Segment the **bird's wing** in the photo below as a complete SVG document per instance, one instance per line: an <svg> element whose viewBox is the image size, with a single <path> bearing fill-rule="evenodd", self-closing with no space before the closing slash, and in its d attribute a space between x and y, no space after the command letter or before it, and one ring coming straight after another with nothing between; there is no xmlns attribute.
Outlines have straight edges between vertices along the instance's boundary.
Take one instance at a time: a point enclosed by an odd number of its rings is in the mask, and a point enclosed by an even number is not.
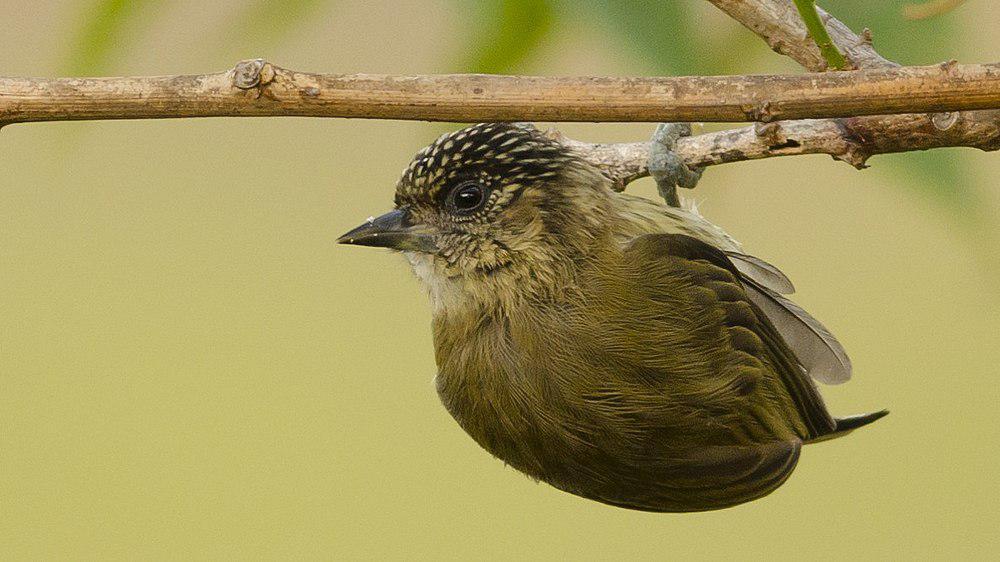
<svg viewBox="0 0 1000 562"><path fill-rule="evenodd" d="M799 359L752 296L753 288L748 289L744 277L724 252L695 238L679 234L652 234L638 237L626 248L626 258L634 261L642 278L638 281L653 298L668 307L684 307L684 315L717 323L724 335L721 340L724 350L699 350L704 355L714 354L723 359L719 363L727 371L755 370L762 382L753 390L758 400L771 403L764 408L777 409L782 401L780 394L787 394L805 428L803 439L811 439L834 431L835 423L828 413L814 384L806 374ZM703 339L707 345L717 345L720 340ZM665 310L664 315L677 313ZM747 362L747 355L756 360ZM778 382L773 388L767 384Z"/></svg>
<svg viewBox="0 0 1000 562"><path fill-rule="evenodd" d="M732 251L724 253L737 269L750 297L768 318L788 345L795 353L802 365L813 378L826 384L840 384L850 379L852 372L852 364L845 350L836 338L821 322L783 295L794 293L794 287L787 277L772 264L753 256Z"/></svg>
<svg viewBox="0 0 1000 562"><path fill-rule="evenodd" d="M840 384L850 379L852 372L852 365L850 359L841 344L825 326L803 309L784 296L754 279L743 275L742 280L750 298L765 314L794 353L805 370L811 377L826 384Z"/></svg>
<svg viewBox="0 0 1000 562"><path fill-rule="evenodd" d="M751 279L774 292L781 294L791 294L795 292L794 286L789 278L775 266L757 257L733 251L726 251L725 254L740 272L743 277Z"/></svg>

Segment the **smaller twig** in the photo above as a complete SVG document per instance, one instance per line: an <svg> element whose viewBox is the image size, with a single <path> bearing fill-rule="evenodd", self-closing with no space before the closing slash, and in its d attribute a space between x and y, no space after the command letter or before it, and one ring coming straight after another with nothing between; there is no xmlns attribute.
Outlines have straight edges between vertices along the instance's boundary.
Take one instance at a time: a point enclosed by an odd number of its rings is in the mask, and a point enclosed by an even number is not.
<svg viewBox="0 0 1000 562"><path fill-rule="evenodd" d="M922 3L905 5L902 9L903 16L907 19L914 20L926 19L940 15L952 10L962 4L966 0L930 0Z"/></svg>
<svg viewBox="0 0 1000 562"><path fill-rule="evenodd" d="M810 37L802 19L789 0L707 0L764 39L772 49L795 60L811 72L822 72L830 67L815 43ZM855 68L893 68L899 65L880 56L873 47L870 33L855 34L850 28L820 8L816 7L824 26L834 43Z"/></svg>
<svg viewBox="0 0 1000 562"><path fill-rule="evenodd" d="M850 64L834 43L829 34L817 10L814 0L794 0L795 5L810 35L827 62L829 68L837 70L846 70L850 68Z"/></svg>
<svg viewBox="0 0 1000 562"><path fill-rule="evenodd" d="M956 146L972 147L987 151L1000 150L1000 110L989 110L950 112L936 112L932 115L909 114L860 117L852 119L819 120L827 125L834 124L844 133L840 135L847 143L839 143L835 138L839 135L809 134L823 130L826 126L795 125L803 134L786 135L787 140L799 143L799 147L782 148L781 156L792 150L826 153L859 167L864 165L867 157L872 155ZM789 56L811 71L820 71L826 69L826 63L815 44L809 37L801 18L788 0L708 0L714 5L763 38L777 52ZM870 31L857 35L846 25L817 8L832 38L840 50L846 53L853 65L861 69L898 68L898 64L884 58L873 48ZM741 150L739 154L769 156L768 151L762 151L752 143L748 143L749 150ZM689 165L711 165L706 163L687 161ZM740 138L747 139L749 135L743 134Z"/></svg>
<svg viewBox="0 0 1000 562"><path fill-rule="evenodd" d="M977 148L986 151L1000 150L1000 123L984 117L991 112L952 113L947 119L938 119L942 114L917 114L829 119L814 119L774 122L678 138L671 150L688 168L695 169L734 162L808 154L825 154L860 169L866 168L868 159L874 155L957 146ZM566 146L597 168L612 181L615 190L621 191L632 181L650 175L649 158L653 147L650 142L594 144L568 138L557 130L548 130L546 134Z"/></svg>

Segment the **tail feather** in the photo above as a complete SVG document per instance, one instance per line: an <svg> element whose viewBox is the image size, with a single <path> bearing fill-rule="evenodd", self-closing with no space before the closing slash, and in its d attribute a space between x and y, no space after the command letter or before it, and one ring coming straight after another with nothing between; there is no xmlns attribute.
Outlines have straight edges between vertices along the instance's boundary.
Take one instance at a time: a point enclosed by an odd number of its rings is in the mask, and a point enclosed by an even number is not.
<svg viewBox="0 0 1000 562"><path fill-rule="evenodd" d="M836 428L833 432L822 435L809 441L808 443L813 443L825 441L843 436L859 428L870 424L884 417L889 414L889 410L882 410L865 414L856 415L835 419Z"/></svg>

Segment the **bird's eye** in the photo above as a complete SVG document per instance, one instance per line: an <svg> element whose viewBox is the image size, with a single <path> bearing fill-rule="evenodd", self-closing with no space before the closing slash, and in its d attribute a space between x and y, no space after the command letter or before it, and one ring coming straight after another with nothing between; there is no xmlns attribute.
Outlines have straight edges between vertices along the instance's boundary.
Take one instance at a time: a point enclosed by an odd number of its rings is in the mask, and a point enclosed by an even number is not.
<svg viewBox="0 0 1000 562"><path fill-rule="evenodd" d="M481 209L487 199L487 190L483 185L473 182L469 182L458 185L450 193L448 199L448 205L453 212L460 214L470 214Z"/></svg>

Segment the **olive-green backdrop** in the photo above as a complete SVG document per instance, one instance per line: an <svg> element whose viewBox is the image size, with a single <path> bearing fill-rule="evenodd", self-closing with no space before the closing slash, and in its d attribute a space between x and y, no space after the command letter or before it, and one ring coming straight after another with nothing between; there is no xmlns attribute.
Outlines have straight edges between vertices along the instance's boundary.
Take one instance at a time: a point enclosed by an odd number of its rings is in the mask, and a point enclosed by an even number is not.
<svg viewBox="0 0 1000 562"><path fill-rule="evenodd" d="M824 391L833 411L842 415L888 407L890 417L847 438L806 448L793 478L772 496L730 510L685 515L639 513L592 503L530 481L487 454L466 437L437 402L427 300L402 259L387 252L336 246L335 236L391 206L393 182L412 154L448 126L401 122L271 118L14 125L0 130L0 558L5 560L104 559L718 559L984 559L997 552L1000 493L997 410L1000 404L999 155L953 149L932 160L880 157L863 173L821 155L728 165L708 170L694 195L705 214L795 279L800 302L833 328L854 358L855 380ZM454 2L320 2L278 39L267 35L287 14L276 8L263 21L245 23L247 2L153 1L113 38L102 72L121 74L195 73L226 69L239 59L262 55L285 67L326 72L446 72L461 65L480 16ZM54 75L71 71L81 43L73 43L95 2L1 0L0 75ZM650 69L614 28L582 18L555 26L516 70L537 73L643 73ZM942 21L958 30L936 61L952 56L970 62L1000 61L1000 5L972 0ZM735 72L797 71L748 36L728 48ZM643 139L652 125L564 125L572 137L606 141ZM928 194L922 177L931 161L959 170L947 193ZM741 33L723 18L703 9L704 33ZM642 181L635 190L652 195L652 185Z"/></svg>

